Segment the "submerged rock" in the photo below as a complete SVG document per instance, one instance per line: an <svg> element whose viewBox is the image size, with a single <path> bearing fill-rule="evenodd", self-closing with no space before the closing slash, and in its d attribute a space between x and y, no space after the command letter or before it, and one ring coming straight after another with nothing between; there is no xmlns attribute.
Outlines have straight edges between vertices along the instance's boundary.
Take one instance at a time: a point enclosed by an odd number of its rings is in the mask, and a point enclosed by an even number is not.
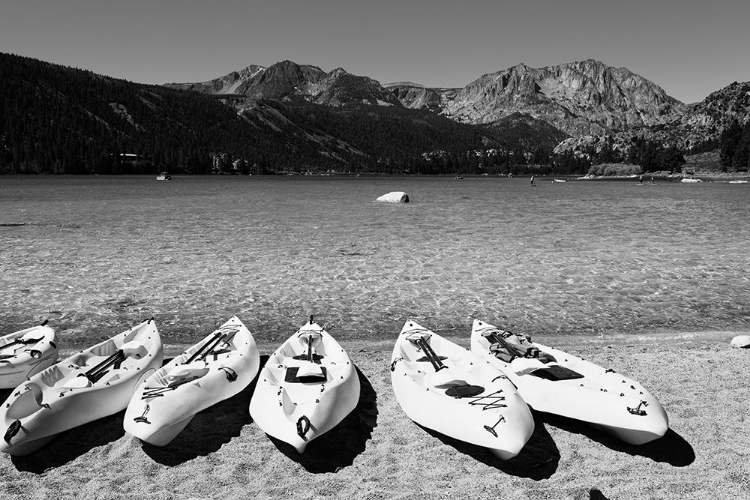
<svg viewBox="0 0 750 500"><path fill-rule="evenodd" d="M392 203L409 203L409 197L405 192L397 191L395 192L391 192L381 196L375 200L379 202Z"/></svg>
<svg viewBox="0 0 750 500"><path fill-rule="evenodd" d="M746 348L750 347L750 335L740 335L733 338L731 342L731 346L739 348Z"/></svg>

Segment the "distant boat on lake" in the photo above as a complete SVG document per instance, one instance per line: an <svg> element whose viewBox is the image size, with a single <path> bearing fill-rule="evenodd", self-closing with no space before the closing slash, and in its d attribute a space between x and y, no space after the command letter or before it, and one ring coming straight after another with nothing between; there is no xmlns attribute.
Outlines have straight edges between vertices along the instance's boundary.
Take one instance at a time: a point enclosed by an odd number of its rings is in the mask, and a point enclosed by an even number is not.
<svg viewBox="0 0 750 500"><path fill-rule="evenodd" d="M167 172L161 172L161 173L157 175L156 180L160 181L171 180L172 180L171 175Z"/></svg>
<svg viewBox="0 0 750 500"><path fill-rule="evenodd" d="M685 178L681 179L682 184L683 183L699 183L704 182L700 179L692 178Z"/></svg>

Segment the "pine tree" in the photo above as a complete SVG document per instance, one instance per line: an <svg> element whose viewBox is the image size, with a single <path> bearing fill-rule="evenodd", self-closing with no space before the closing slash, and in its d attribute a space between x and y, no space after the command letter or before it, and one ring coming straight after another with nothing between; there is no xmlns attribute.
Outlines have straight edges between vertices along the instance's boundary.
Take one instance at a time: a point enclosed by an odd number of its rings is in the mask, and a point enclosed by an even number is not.
<svg viewBox="0 0 750 500"><path fill-rule="evenodd" d="M735 171L747 171L750 166L750 121L742 128L742 133L738 140L733 154L731 163L732 167Z"/></svg>
<svg viewBox="0 0 750 500"><path fill-rule="evenodd" d="M726 127L720 136L720 161L725 171L729 168L733 166L734 161L733 161L735 152L742 138L743 133L743 129L737 120L733 120L728 127Z"/></svg>

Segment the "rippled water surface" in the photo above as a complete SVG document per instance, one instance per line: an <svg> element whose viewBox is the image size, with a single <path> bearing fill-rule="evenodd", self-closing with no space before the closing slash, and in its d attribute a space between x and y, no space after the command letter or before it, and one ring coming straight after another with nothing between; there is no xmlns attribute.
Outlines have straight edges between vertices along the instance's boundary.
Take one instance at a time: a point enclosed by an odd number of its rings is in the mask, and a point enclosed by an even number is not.
<svg viewBox="0 0 750 500"><path fill-rule="evenodd" d="M236 313L261 340L284 339L312 314L338 338L394 338L405 319L412 318L440 332L467 333L474 317L531 334L578 334L589 335L749 328L750 185L715 183L692 184L578 181L561 184L543 181L531 189L527 179L368 177L176 177L170 182L157 182L151 177L74 177L0 176L0 332L46 318L69 340L110 335L152 315L169 342L197 339ZM396 190L407 191L412 203L393 205L373 202L379 195Z"/></svg>

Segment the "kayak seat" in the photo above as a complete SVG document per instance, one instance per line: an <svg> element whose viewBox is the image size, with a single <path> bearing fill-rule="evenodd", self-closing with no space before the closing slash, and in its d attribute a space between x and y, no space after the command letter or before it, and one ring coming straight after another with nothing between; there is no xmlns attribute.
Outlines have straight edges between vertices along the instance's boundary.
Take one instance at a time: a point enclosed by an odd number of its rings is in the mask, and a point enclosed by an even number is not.
<svg viewBox="0 0 750 500"><path fill-rule="evenodd" d="M529 373L541 378L553 381L576 379L584 378L584 375L563 366L557 365L553 365L543 368L537 369Z"/></svg>
<svg viewBox="0 0 750 500"><path fill-rule="evenodd" d="M131 341L122 345L120 349L125 357L133 357L139 359L148 354L148 350L146 346L141 343L137 341Z"/></svg>
<svg viewBox="0 0 750 500"><path fill-rule="evenodd" d="M484 392L484 388L481 386L466 384L458 384L450 387L445 390L445 395L456 398L472 397L480 394Z"/></svg>
<svg viewBox="0 0 750 500"><path fill-rule="evenodd" d="M94 384L86 377L84 376L78 376L66 381L63 387L71 389L84 388L90 387Z"/></svg>
<svg viewBox="0 0 750 500"><path fill-rule="evenodd" d="M40 341L44 338L37 338L38 332L37 332L31 331L33 332L28 332L22 336L21 336L20 340L25 344L35 343Z"/></svg>
<svg viewBox="0 0 750 500"><path fill-rule="evenodd" d="M321 366L310 363L308 363L303 366L288 367L285 374L285 382L296 383L316 383L325 382L327 379L327 372L326 367ZM312 367L318 368L317 370L310 368Z"/></svg>
<svg viewBox="0 0 750 500"><path fill-rule="evenodd" d="M191 378L194 379L199 378L207 374L209 370L205 363L201 362L194 363L177 366L173 368L170 372L166 374L166 378L169 383L179 380Z"/></svg>

